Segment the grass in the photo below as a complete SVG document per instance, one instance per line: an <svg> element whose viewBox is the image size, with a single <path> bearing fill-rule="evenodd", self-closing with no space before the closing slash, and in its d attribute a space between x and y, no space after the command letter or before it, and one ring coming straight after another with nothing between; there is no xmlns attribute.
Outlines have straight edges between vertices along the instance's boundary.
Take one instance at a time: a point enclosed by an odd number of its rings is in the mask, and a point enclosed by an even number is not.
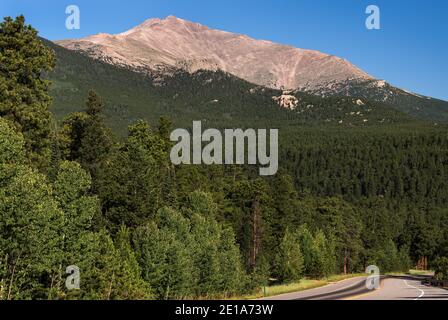
<svg viewBox="0 0 448 320"><path fill-rule="evenodd" d="M232 299L237 300L248 300L274 296L295 292L297 292L312 289L324 286L334 282L342 281L342 280L365 275L363 274L350 274L346 275L334 275L324 279L302 279L301 281L294 283L277 285L269 286L265 288L260 288L259 292L254 293L254 294L237 297L233 297Z"/></svg>
<svg viewBox="0 0 448 320"><path fill-rule="evenodd" d="M434 271L416 270L412 269L407 272L393 272L387 273L387 275L394 276L408 275L421 276L432 276L434 275Z"/></svg>
<svg viewBox="0 0 448 320"><path fill-rule="evenodd" d="M432 275L430 276L434 275L434 271L415 270L409 270L408 274L413 275L424 275L422 276Z"/></svg>
<svg viewBox="0 0 448 320"><path fill-rule="evenodd" d="M368 274L342 274L338 275L332 275L327 278L323 279L303 279L298 282L287 284L276 285L268 286L264 288L260 288L257 292L251 294L239 296L227 297L216 297L214 298L233 300L250 300L257 299L265 297L270 297L290 293L303 291L321 287L329 284L337 282L356 277L368 276ZM406 274L409 275L428 275L432 273L429 271L414 270L410 270L407 272L401 272L403 273L395 272L388 273L385 275L393 275L397 276ZM210 297L204 297L198 300L206 300L210 299Z"/></svg>

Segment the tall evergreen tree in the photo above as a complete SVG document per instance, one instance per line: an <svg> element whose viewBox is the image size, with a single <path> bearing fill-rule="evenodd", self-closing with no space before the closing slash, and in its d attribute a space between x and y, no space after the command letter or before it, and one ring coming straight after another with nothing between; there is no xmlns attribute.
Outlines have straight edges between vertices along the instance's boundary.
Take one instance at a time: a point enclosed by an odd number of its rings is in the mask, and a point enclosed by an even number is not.
<svg viewBox="0 0 448 320"><path fill-rule="evenodd" d="M43 79L42 74L54 68L55 60L53 51L43 44L39 38L35 29L25 23L24 16L20 16L15 19L6 16L0 26L0 116L11 120L14 124L24 135L26 150L31 164L41 169L46 169L50 161L51 151L50 131L51 115L48 110L51 100L49 93L49 81Z"/></svg>
<svg viewBox="0 0 448 320"><path fill-rule="evenodd" d="M99 173L99 169L102 162L110 151L112 147L111 133L109 129L105 126L102 113L104 108L104 105L100 96L94 91L90 89L86 103L86 113L88 116L81 139L79 152L80 156L79 160L82 165L86 169L96 178Z"/></svg>

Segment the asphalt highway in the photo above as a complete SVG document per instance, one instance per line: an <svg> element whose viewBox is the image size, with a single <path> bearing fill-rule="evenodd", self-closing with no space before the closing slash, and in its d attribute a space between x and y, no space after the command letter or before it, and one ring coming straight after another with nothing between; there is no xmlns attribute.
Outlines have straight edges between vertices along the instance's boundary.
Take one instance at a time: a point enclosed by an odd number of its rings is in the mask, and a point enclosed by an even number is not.
<svg viewBox="0 0 448 320"><path fill-rule="evenodd" d="M277 296L261 299L264 300L448 300L448 290L427 286L422 284L423 278L406 276L398 276L394 277L382 277L380 288L376 290L370 290L366 288L366 277L360 277L349 279L322 287L298 292L285 294Z"/></svg>
<svg viewBox="0 0 448 320"><path fill-rule="evenodd" d="M421 279L409 277L391 277L383 280L380 289L373 292L352 297L353 300L448 300L448 290L424 285L421 283Z"/></svg>

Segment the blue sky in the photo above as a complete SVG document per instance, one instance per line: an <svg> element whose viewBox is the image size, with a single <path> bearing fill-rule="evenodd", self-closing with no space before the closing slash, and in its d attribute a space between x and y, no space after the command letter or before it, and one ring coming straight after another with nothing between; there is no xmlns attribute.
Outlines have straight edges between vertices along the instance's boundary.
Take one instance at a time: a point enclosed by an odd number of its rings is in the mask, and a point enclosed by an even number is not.
<svg viewBox="0 0 448 320"><path fill-rule="evenodd" d="M118 33L129 29L149 18L173 15L218 29L245 34L255 38L270 40L302 48L313 49L345 58L377 78L386 80L396 86L422 94L448 100L448 1L443 0L243 0L110 0L0 0L0 16L13 16L24 14L28 22L40 31L41 36L54 40L58 39L77 38L101 32ZM79 6L81 13L81 30L70 31L65 28L65 7L73 4ZM366 30L365 25L365 8L372 3L381 9L381 30Z"/></svg>

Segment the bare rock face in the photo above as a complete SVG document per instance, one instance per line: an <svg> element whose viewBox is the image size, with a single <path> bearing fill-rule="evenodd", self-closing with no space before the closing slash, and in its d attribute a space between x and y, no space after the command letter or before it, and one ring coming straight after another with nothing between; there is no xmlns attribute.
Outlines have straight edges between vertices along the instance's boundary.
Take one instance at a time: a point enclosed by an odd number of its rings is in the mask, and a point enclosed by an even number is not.
<svg viewBox="0 0 448 320"><path fill-rule="evenodd" d="M272 98L279 106L287 109L294 110L296 109L299 103L299 101L294 95L288 94L290 92L283 92L283 94L279 96L273 96Z"/></svg>
<svg viewBox="0 0 448 320"><path fill-rule="evenodd" d="M316 51L300 49L267 41L253 39L246 36L212 29L199 24L190 22L170 16L165 19L151 19L128 31L117 35L100 34L77 40L64 40L55 42L68 49L82 51L94 58L103 60L109 63L129 67L139 71L153 73L158 72L167 73L180 68L192 72L202 69L209 70L222 70L255 84L278 89L300 89L306 91L319 90L337 82L374 80L373 78L347 61L343 59Z"/></svg>

